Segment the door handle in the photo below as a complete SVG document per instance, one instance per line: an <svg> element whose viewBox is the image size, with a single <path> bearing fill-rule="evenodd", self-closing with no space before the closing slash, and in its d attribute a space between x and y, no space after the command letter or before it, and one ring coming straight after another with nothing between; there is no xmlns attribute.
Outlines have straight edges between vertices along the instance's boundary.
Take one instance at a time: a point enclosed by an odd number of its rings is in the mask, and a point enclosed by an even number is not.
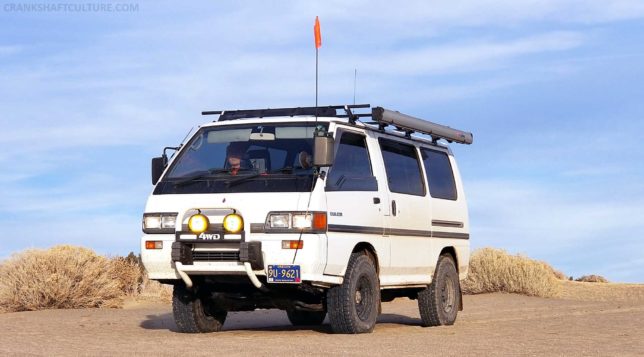
<svg viewBox="0 0 644 357"><path fill-rule="evenodd" d="M381 201L379 197L373 197L373 203L376 204L380 204Z"/></svg>
<svg viewBox="0 0 644 357"><path fill-rule="evenodd" d="M397 215L396 203L395 200L392 200L392 215L395 216Z"/></svg>

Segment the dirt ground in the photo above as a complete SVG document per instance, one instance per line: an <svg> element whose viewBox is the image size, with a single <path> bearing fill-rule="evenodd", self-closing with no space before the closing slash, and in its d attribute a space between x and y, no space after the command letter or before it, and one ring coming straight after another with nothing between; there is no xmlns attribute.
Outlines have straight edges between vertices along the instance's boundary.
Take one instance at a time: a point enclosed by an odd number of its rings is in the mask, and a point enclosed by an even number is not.
<svg viewBox="0 0 644 357"><path fill-rule="evenodd" d="M374 333L362 335L333 335L327 322L321 326L297 328L290 325L284 312L277 310L230 313L223 332L193 335L176 333L170 305L146 302L132 303L122 310L108 309L55 310L0 314L0 355L247 355L259 356L306 355L471 355L640 355L644 355L644 287L610 287L606 285L600 299L584 285L570 284L566 290L570 296L557 299L548 299L496 293L464 297L465 310L461 312L454 327L420 328L416 301L401 299L385 304Z"/></svg>

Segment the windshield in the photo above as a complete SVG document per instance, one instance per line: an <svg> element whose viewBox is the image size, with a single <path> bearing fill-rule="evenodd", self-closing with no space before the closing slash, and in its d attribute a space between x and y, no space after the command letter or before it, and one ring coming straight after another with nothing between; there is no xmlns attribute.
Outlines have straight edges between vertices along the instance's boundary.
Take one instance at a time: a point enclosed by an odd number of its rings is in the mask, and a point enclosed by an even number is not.
<svg viewBox="0 0 644 357"><path fill-rule="evenodd" d="M155 194L182 193L265 192L303 192L312 190L313 178L312 154L315 123L278 123L280 124L242 125L201 128L179 154L155 190Z"/></svg>

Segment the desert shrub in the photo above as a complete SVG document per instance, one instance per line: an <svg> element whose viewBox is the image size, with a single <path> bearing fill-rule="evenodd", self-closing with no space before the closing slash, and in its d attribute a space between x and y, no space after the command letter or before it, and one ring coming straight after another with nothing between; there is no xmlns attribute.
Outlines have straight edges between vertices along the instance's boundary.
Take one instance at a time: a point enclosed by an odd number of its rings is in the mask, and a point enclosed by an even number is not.
<svg viewBox="0 0 644 357"><path fill-rule="evenodd" d="M463 293L470 294L497 292L517 293L532 296L550 297L557 295L560 289L560 285L552 267L543 262L533 260L520 255L510 255L504 250L489 248L483 248L473 252L470 261L468 278L462 282Z"/></svg>
<svg viewBox="0 0 644 357"><path fill-rule="evenodd" d="M159 302L166 303L170 303L172 300L173 289L171 285L162 284L156 281L147 279L147 276L146 276L142 285L141 291L137 297L137 299L141 300Z"/></svg>
<svg viewBox="0 0 644 357"><path fill-rule="evenodd" d="M133 259L129 256L127 257L115 257L110 259L110 275L115 281L120 289L125 295L134 296L140 292L144 279L144 272L137 259Z"/></svg>
<svg viewBox="0 0 644 357"><path fill-rule="evenodd" d="M551 270L552 274L559 280L568 280L568 276L567 276L562 272L554 268L548 264L544 262L542 262L547 269Z"/></svg>
<svg viewBox="0 0 644 357"><path fill-rule="evenodd" d="M575 281L581 282L585 282L604 283L608 283L609 281L605 278L603 276L597 275L586 275L579 278L575 279Z"/></svg>
<svg viewBox="0 0 644 357"><path fill-rule="evenodd" d="M0 307L6 311L22 311L46 309L84 308L99 307L118 307L122 305L122 297L123 293L117 280L113 279L113 268L110 260L96 254L91 250L86 248L63 245L54 247L46 250L36 249L27 250L14 255L2 263L0 267Z"/></svg>

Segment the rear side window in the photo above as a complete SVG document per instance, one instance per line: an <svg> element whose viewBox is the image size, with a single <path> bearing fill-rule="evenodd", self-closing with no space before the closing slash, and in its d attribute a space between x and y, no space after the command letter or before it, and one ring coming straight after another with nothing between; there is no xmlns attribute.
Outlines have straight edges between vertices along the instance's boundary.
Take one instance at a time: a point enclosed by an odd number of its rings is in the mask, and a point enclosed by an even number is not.
<svg viewBox="0 0 644 357"><path fill-rule="evenodd" d="M447 153L425 149L421 149L422 156L428 181L431 197L435 198L453 200L457 200L457 192L452 168Z"/></svg>
<svg viewBox="0 0 644 357"><path fill-rule="evenodd" d="M359 134L348 132L342 133L333 165L327 178L326 191L377 191L378 189L376 178L373 175L368 151L365 136Z"/></svg>
<svg viewBox="0 0 644 357"><path fill-rule="evenodd" d="M393 192L421 196L425 196L425 191L416 149L414 146L381 138L379 140L385 166L388 182L389 191Z"/></svg>

